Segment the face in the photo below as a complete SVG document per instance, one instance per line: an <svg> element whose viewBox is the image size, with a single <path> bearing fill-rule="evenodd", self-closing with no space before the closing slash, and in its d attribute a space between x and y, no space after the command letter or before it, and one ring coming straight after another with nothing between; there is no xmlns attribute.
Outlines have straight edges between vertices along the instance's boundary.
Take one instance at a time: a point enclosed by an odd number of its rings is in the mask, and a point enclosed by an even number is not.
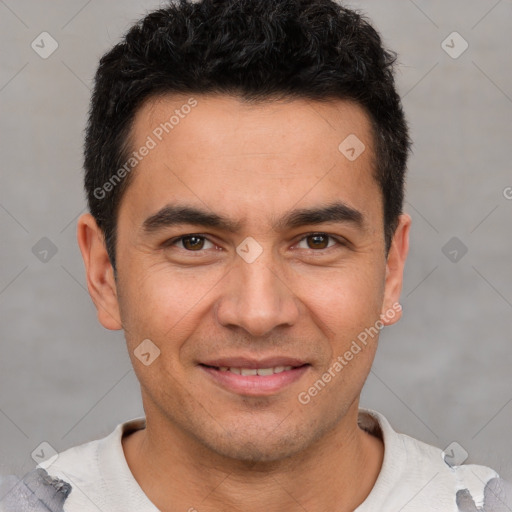
<svg viewBox="0 0 512 512"><path fill-rule="evenodd" d="M79 222L79 240L88 272L88 283L101 321L106 328L124 328L130 356L141 386L148 424L159 424L186 436L213 453L248 461L272 461L302 452L356 414L359 395L374 358L380 327L395 322L400 316L398 303L410 218L402 215L389 255L385 252L382 194L373 176L374 150L369 118L357 104L339 100L329 103L300 100L245 105L236 97L196 95L193 100L184 96L166 96L146 102L136 116L132 134L132 149L150 148L139 161L120 205L117 228L117 282L113 278L99 231L90 215Z"/></svg>

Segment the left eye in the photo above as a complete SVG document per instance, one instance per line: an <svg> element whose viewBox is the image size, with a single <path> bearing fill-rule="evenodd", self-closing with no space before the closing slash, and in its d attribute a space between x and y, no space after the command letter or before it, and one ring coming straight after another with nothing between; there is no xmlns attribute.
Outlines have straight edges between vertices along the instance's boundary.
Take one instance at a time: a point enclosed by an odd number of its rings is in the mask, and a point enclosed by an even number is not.
<svg viewBox="0 0 512 512"><path fill-rule="evenodd" d="M205 237L200 235L187 235L174 240L170 245L176 245L181 243L183 248L188 251L199 251L205 249L213 248L214 244ZM210 244L210 247L205 247L205 244Z"/></svg>
<svg viewBox="0 0 512 512"><path fill-rule="evenodd" d="M315 233L308 235L301 239L298 246L304 242L306 243L307 247L300 247L301 248L317 250L318 249L326 249L340 243L338 240L331 236L324 233ZM329 240L334 241L330 246L329 244Z"/></svg>

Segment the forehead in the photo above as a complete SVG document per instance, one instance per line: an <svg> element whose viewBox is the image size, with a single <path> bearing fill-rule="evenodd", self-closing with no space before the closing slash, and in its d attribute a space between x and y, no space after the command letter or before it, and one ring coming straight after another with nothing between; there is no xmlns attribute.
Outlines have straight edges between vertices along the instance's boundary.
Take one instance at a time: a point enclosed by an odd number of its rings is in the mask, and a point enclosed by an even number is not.
<svg viewBox="0 0 512 512"><path fill-rule="evenodd" d="M150 99L138 111L132 127L131 150L140 154L130 184L121 205L128 202L131 210L140 210L141 215L149 215L171 201L184 199L207 208L229 208L240 217L252 209L265 210L272 216L279 210L301 202L300 206L334 202L339 199L360 210L371 209L371 203L380 206L381 194L374 177L374 144L370 119L363 108L352 102L341 100L323 102L301 99L248 103L235 96L217 95L167 95Z"/></svg>

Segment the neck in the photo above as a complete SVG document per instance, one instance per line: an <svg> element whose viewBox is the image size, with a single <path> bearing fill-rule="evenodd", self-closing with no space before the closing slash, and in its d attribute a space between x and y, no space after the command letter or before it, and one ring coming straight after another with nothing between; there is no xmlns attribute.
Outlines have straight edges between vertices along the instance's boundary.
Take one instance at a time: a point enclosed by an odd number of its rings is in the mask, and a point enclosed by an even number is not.
<svg viewBox="0 0 512 512"><path fill-rule="evenodd" d="M180 510L207 512L218 512L226 510L247 510L266 512L283 510L317 512L328 510L339 512L351 512L364 501L374 486L382 465L384 449L382 441L362 430L357 423L358 405L356 401L337 426L312 445L306 451L283 460L267 462L252 462L233 460L212 452L173 425L157 421L151 421L148 414L146 428L123 438L123 447L128 464L135 478L147 496L162 512Z"/></svg>

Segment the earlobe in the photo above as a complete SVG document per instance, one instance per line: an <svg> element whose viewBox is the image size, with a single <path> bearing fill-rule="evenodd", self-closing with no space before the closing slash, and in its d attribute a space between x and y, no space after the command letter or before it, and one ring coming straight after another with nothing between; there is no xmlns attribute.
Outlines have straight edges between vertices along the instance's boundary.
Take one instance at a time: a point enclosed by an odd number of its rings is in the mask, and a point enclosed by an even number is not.
<svg viewBox="0 0 512 512"><path fill-rule="evenodd" d="M393 237L387 259L385 281L385 289L383 305L381 315L381 319L384 325L391 325L398 321L401 317L402 311L400 304L400 298L403 282L403 274L406 260L409 248L409 234L411 222L411 217L407 214L400 214L399 221Z"/></svg>
<svg viewBox="0 0 512 512"><path fill-rule="evenodd" d="M117 330L122 329L116 286L113 270L106 248L103 234L92 215L87 213L79 217L77 225L77 240L84 261L88 291L96 307L99 321L106 329Z"/></svg>

